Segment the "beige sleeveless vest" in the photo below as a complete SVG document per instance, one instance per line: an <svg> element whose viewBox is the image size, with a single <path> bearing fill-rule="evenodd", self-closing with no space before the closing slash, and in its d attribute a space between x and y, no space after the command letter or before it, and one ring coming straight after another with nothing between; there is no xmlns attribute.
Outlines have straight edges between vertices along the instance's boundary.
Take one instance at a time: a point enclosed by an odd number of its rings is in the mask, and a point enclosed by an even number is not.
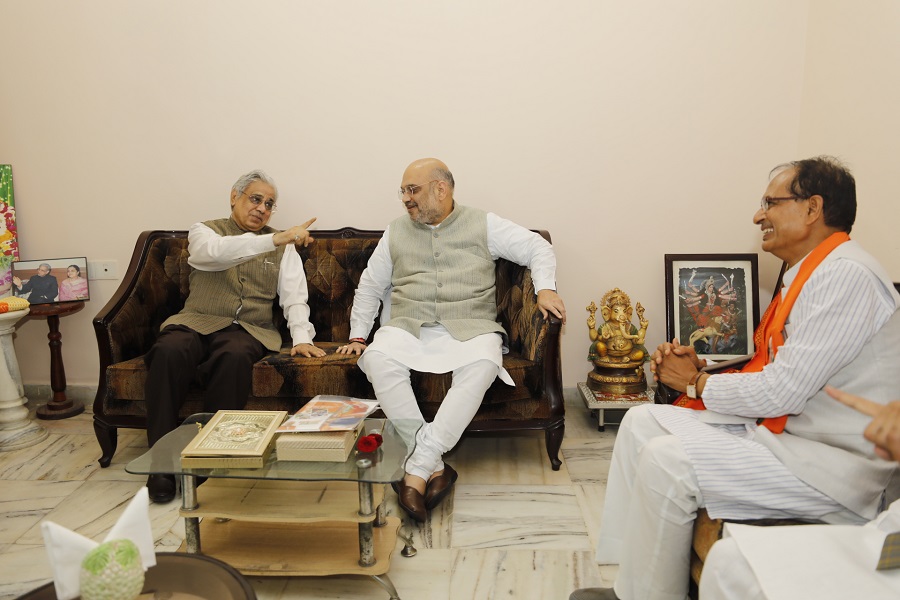
<svg viewBox="0 0 900 600"><path fill-rule="evenodd" d="M389 248L393 263L391 303L391 319L386 325L397 327L419 337L419 327L440 324L456 339L464 341L485 333L505 333L496 319L495 265L487 246L487 219L484 211L456 204L452 213L436 229L417 223L405 216L391 223L389 233Z"/></svg>
<svg viewBox="0 0 900 600"><path fill-rule="evenodd" d="M190 293L182 310L165 321L162 327L175 324L187 326L201 334L206 335L225 328L234 323L238 324L271 351L278 351L282 344L281 336L273 321L273 306L276 297L280 263L286 246L281 246L271 251L257 255L243 263L225 270L212 272L193 269L189 278ZM245 234L231 218L226 218L204 222L206 226L224 237ZM262 234L277 233L272 227L265 227L257 233Z"/></svg>

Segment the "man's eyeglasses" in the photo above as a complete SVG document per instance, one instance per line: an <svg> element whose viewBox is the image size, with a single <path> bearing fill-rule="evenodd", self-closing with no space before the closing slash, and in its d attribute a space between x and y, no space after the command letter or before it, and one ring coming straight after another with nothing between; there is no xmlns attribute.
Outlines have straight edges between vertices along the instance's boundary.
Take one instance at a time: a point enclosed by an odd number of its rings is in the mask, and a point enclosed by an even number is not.
<svg viewBox="0 0 900 600"><path fill-rule="evenodd" d="M407 195L411 197L416 195L424 186L429 184L441 180L431 180L425 184L421 185L410 184L410 185L400 187L398 190L398 198L402 201L405 195Z"/></svg>
<svg viewBox="0 0 900 600"><path fill-rule="evenodd" d="M780 197L776 197L764 196L761 200L760 207L763 212L767 212L772 206L776 205L781 202L792 200L805 200L809 198L802 198L795 196Z"/></svg>
<svg viewBox="0 0 900 600"><path fill-rule="evenodd" d="M265 197L259 194L247 195L245 191L241 193L247 196L250 202L256 207L258 207L262 204L268 212L275 212L277 209L276 203L274 199L265 200Z"/></svg>

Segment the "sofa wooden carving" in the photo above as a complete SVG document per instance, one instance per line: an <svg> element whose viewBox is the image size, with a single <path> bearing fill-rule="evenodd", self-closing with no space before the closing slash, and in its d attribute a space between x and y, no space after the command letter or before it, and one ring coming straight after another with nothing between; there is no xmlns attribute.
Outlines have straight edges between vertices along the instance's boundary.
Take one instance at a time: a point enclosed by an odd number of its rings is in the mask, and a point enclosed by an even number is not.
<svg viewBox="0 0 900 600"><path fill-rule="evenodd" d="M99 388L93 407L95 433L102 452L100 464L108 467L117 447L117 428L146 428L145 385L147 371L142 359L157 337L161 322L181 309L188 293L187 231L144 231L139 237L126 274L117 292L93 320L100 356ZM370 383L356 365L357 356L335 355L335 349L348 338L350 313L356 285L382 233L346 228L332 231L315 231L316 242L301 251L308 281L311 318L317 332L315 342L328 353L322 358L291 357L288 351L270 354L254 365L252 394L247 409L295 411L317 393L375 398ZM555 318L544 320L536 304L530 270L501 259L496 264L498 319L508 333L510 349L503 362L516 384L513 388L497 380L489 389L468 431L544 430L552 469L560 469L558 454L564 431L564 410L559 349L561 322ZM451 382L451 375L413 373L412 382L426 419L432 420ZM182 418L203 410L200 388L192 389L180 413ZM290 346L280 309L276 306L286 347ZM538 232L549 241L546 230Z"/></svg>

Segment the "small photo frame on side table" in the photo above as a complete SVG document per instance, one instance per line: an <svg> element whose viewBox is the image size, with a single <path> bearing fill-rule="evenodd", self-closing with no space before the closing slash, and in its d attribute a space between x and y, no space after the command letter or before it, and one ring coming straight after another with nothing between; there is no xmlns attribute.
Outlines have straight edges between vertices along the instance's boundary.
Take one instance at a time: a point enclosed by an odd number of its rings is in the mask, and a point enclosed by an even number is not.
<svg viewBox="0 0 900 600"><path fill-rule="evenodd" d="M678 338L681 344L692 346L700 357L718 361L741 357L754 352L753 333L759 321L758 272L758 255L749 254L665 254L667 321L667 340Z"/></svg>
<svg viewBox="0 0 900 600"><path fill-rule="evenodd" d="M14 296L26 298L31 304L51 304L76 301L85 301L90 299L87 262L85 256L14 262L12 266L12 292Z"/></svg>

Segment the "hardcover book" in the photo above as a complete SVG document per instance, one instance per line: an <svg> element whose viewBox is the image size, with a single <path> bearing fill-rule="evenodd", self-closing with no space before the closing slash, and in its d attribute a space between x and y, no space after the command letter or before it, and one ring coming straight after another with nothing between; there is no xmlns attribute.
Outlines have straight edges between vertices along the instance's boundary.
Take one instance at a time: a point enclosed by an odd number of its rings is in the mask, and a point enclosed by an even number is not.
<svg viewBox="0 0 900 600"><path fill-rule="evenodd" d="M275 443L278 461L308 461L343 462L347 460L362 429L361 425L355 429L348 431L331 431L288 433L279 433Z"/></svg>
<svg viewBox="0 0 900 600"><path fill-rule="evenodd" d="M288 418L278 429L278 433L341 431L352 431L358 428L364 419L378 408L378 401L365 400L342 396L317 395L293 415Z"/></svg>
<svg viewBox="0 0 900 600"><path fill-rule="evenodd" d="M218 411L181 452L183 468L215 468L222 467L243 468L262 467L272 447L276 431L287 415L287 411Z"/></svg>

